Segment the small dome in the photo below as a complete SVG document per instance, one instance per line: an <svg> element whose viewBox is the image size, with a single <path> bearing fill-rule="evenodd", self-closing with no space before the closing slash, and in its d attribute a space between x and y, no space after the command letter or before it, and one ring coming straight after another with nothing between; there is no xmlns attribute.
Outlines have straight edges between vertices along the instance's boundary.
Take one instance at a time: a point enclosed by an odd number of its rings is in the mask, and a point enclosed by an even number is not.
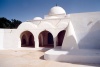
<svg viewBox="0 0 100 67"><path fill-rule="evenodd" d="M40 17L36 17L32 20L42 20L42 18Z"/></svg>
<svg viewBox="0 0 100 67"><path fill-rule="evenodd" d="M55 19L59 18L55 16L52 16L48 17L48 19Z"/></svg>
<svg viewBox="0 0 100 67"><path fill-rule="evenodd" d="M62 7L58 6L55 6L51 8L49 14L50 15L55 15L62 14L66 14L66 12Z"/></svg>

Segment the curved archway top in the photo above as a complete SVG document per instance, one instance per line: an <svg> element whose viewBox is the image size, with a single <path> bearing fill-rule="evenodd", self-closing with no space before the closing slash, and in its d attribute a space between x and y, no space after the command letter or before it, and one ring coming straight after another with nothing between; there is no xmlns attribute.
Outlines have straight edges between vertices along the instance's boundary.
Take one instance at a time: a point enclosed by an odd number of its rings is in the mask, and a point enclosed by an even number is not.
<svg viewBox="0 0 100 67"><path fill-rule="evenodd" d="M37 25L36 25L31 22L24 22L20 24L18 28L19 29L36 29L37 27Z"/></svg>
<svg viewBox="0 0 100 67"><path fill-rule="evenodd" d="M52 33L50 31L45 29L46 30L41 30L40 33L46 31Z"/></svg>
<svg viewBox="0 0 100 67"><path fill-rule="evenodd" d="M31 31L27 30L26 30L21 33L23 33L27 32L32 33Z"/></svg>
<svg viewBox="0 0 100 67"><path fill-rule="evenodd" d="M39 33L38 36L41 32L46 31L52 34L54 38L55 33L51 30L44 29L38 32Z"/></svg>
<svg viewBox="0 0 100 67"><path fill-rule="evenodd" d="M41 22L38 26L38 28L42 29L40 28L44 29L51 28L55 28L51 23L47 22Z"/></svg>
<svg viewBox="0 0 100 67"><path fill-rule="evenodd" d="M20 33L20 36L24 34L22 33L27 33L25 34L31 33L33 36L33 33L31 31L27 30L23 31Z"/></svg>
<svg viewBox="0 0 100 67"><path fill-rule="evenodd" d="M36 33L32 31L34 30L27 29L21 29L18 33L19 38L21 34L27 31L33 34L34 36Z"/></svg>
<svg viewBox="0 0 100 67"><path fill-rule="evenodd" d="M61 32L65 31L66 33L66 30L62 30L60 31L59 31L57 35Z"/></svg>
<svg viewBox="0 0 100 67"><path fill-rule="evenodd" d="M21 44L22 47L30 47L30 46L32 47L32 46L35 46L33 42L34 42L34 35L32 34L32 32L29 31L24 31L20 34ZM24 38L24 40L26 41L26 43L23 42L23 38ZM23 43L25 43L23 44ZM23 37L24 36L24 37Z"/></svg>

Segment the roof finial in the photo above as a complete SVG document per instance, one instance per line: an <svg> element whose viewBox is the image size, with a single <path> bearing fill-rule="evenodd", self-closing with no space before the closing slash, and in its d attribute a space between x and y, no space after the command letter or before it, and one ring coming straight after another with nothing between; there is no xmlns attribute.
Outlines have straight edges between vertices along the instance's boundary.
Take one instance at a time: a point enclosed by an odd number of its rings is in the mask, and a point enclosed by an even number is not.
<svg viewBox="0 0 100 67"><path fill-rule="evenodd" d="M56 6L58 6L57 3Z"/></svg>

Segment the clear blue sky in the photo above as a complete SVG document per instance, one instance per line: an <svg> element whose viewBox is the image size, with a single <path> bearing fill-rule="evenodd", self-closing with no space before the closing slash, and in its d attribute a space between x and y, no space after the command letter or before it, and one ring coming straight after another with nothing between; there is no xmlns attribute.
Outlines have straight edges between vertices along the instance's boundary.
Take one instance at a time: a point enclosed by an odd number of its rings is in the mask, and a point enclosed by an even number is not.
<svg viewBox="0 0 100 67"><path fill-rule="evenodd" d="M72 13L88 12L100 11L100 0L0 0L0 17L5 17L10 20L11 19L15 19L23 21L30 20L37 16L39 16L43 18L45 14L46 15L47 15L51 7L55 6L57 4L62 7L64 8L67 13L67 14Z"/></svg>

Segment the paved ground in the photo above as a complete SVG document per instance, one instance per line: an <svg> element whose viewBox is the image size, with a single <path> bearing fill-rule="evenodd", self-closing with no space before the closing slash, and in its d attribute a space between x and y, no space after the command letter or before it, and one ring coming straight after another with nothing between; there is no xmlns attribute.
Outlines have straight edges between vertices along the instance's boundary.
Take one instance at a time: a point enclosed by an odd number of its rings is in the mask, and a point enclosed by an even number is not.
<svg viewBox="0 0 100 67"><path fill-rule="evenodd" d="M58 62L54 61L44 60L43 58L44 52L48 49L37 50L29 49L27 50L24 49L20 50L0 50L0 67L100 67L100 65L98 64L82 64L76 63L77 64L73 63L75 64L71 63L63 62Z"/></svg>

